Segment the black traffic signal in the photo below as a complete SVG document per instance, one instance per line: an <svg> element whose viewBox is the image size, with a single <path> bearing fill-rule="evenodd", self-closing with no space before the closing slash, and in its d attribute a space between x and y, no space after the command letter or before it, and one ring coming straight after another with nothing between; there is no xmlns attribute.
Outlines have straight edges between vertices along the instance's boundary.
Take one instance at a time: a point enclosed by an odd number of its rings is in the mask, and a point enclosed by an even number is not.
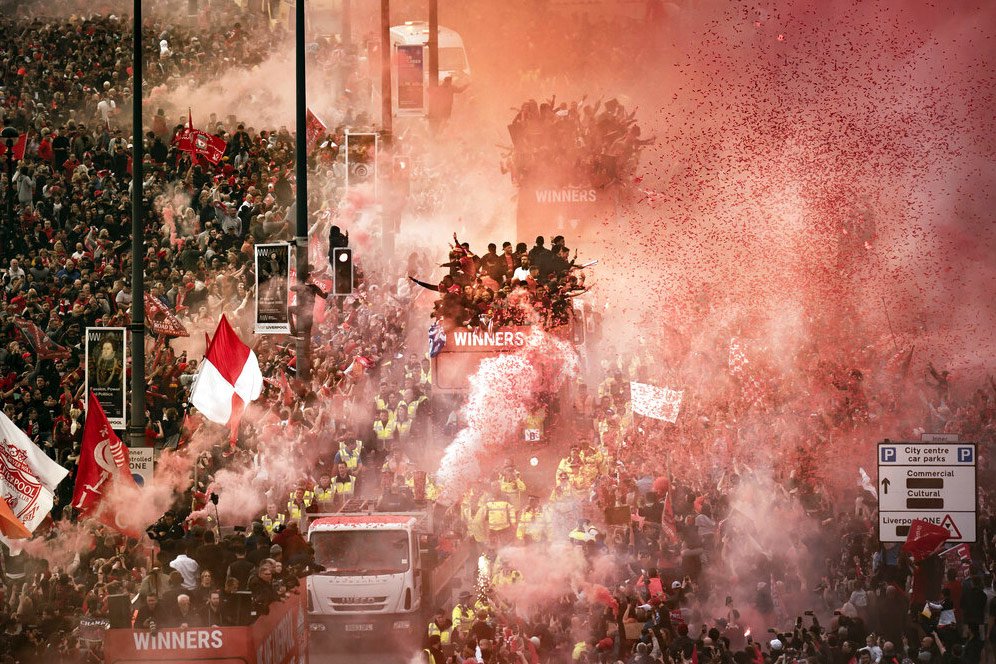
<svg viewBox="0 0 996 664"><path fill-rule="evenodd" d="M333 286L332 293L335 295L348 295L352 293L353 287L353 267L352 250L349 248L333 248L332 253L332 264Z"/></svg>

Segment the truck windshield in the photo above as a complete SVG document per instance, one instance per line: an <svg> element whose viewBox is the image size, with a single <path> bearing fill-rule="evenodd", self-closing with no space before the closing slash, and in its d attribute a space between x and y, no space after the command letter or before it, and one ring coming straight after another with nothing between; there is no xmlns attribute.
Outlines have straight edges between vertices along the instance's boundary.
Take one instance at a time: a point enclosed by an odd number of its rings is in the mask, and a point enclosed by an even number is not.
<svg viewBox="0 0 996 664"><path fill-rule="evenodd" d="M311 534L310 540L315 552L316 562L326 568L325 574L348 575L396 574L407 571L410 567L410 545L407 531L400 530L345 530L335 531L315 532Z"/></svg>

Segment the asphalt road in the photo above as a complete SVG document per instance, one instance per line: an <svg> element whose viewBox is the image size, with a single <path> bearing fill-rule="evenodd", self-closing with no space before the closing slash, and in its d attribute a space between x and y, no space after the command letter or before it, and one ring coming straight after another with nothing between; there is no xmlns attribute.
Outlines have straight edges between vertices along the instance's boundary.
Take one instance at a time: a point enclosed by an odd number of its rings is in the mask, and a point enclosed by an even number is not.
<svg viewBox="0 0 996 664"><path fill-rule="evenodd" d="M401 652L396 648L385 648L382 644L372 643L345 648L339 647L334 649L324 647L318 644L312 643L309 652L309 664L409 664L414 656L414 652L407 654Z"/></svg>

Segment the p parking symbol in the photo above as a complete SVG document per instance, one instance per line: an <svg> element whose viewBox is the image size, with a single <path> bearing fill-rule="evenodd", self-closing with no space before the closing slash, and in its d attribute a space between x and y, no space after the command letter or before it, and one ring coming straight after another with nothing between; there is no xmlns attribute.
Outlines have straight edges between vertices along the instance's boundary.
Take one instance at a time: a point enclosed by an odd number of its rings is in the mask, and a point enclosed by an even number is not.
<svg viewBox="0 0 996 664"><path fill-rule="evenodd" d="M957 459L959 463L973 463L974 459L974 452L973 448L969 447L958 447L957 450Z"/></svg>
<svg viewBox="0 0 996 664"><path fill-rule="evenodd" d="M896 461L896 447L881 447L880 450L880 461L884 463Z"/></svg>

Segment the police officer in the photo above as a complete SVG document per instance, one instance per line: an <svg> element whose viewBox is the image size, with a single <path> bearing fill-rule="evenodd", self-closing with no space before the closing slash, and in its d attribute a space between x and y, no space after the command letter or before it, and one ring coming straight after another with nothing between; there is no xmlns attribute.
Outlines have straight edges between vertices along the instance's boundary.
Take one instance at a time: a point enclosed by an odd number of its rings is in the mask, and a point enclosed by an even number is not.
<svg viewBox="0 0 996 664"><path fill-rule="evenodd" d="M515 509L521 508L521 498L526 486L519 472L514 466L513 460L509 458L499 476L499 486L502 496L512 504Z"/></svg>
<svg viewBox="0 0 996 664"><path fill-rule="evenodd" d="M538 497L534 495L530 495L527 499L527 504L522 510L518 518L518 524L516 532L516 536L519 542L526 543L537 541L542 538L543 530L543 516L538 504Z"/></svg>
<svg viewBox="0 0 996 664"><path fill-rule="evenodd" d="M487 525L491 544L496 545L506 543L514 532L514 520L515 512L513 507L507 500L491 498L485 505Z"/></svg>
<svg viewBox="0 0 996 664"><path fill-rule="evenodd" d="M467 633L474 623L476 613L470 603L471 597L471 592L464 591L459 596L459 600L457 604L453 609L451 614L452 628L454 632L461 640L465 639Z"/></svg>

